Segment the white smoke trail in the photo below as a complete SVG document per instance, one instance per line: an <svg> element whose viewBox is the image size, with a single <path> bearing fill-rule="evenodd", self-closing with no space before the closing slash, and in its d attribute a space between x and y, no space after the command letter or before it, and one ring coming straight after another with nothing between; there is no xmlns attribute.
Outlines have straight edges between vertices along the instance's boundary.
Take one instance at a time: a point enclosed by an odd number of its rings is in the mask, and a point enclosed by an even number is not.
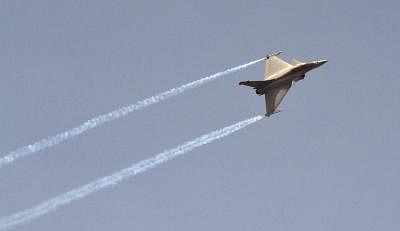
<svg viewBox="0 0 400 231"><path fill-rule="evenodd" d="M195 88L218 78L245 68L255 64L266 59L262 58L257 60L225 70L192 82L179 86L181 87L174 88L137 102L134 104L122 107L106 114L100 115L89 120L75 127L51 137L46 138L32 144L16 149L0 159L0 168L15 161L16 160L23 157L37 152L44 149L54 146L83 133L100 125L114 120L146 107L182 93L187 90Z"/></svg>
<svg viewBox="0 0 400 231"><path fill-rule="evenodd" d="M36 218L52 211L61 206L68 204L73 201L80 199L100 190L117 184L122 181L159 165L180 155L184 154L196 148L226 136L233 133L263 118L263 116L256 116L218 130L209 133L195 139L187 142L175 148L163 152L148 159L143 160L131 166L108 176L104 177L60 195L31 208L0 219L0 230L3 230L15 227L17 225L31 221Z"/></svg>

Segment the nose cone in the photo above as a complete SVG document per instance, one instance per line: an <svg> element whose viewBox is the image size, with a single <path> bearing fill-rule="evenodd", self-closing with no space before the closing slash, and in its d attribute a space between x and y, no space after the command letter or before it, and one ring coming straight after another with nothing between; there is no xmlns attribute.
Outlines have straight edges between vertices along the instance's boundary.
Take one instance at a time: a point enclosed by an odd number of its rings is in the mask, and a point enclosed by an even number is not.
<svg viewBox="0 0 400 231"><path fill-rule="evenodd" d="M320 66L326 63L327 62L329 61L326 60L320 60L315 63L319 66Z"/></svg>

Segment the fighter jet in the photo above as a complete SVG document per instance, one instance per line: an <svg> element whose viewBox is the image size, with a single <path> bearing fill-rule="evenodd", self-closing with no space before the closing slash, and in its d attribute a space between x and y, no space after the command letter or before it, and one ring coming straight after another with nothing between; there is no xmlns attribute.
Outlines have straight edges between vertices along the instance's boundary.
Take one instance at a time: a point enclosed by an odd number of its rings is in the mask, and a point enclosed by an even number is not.
<svg viewBox="0 0 400 231"><path fill-rule="evenodd" d="M256 94L261 95L265 95L266 111L265 116L269 117L271 115L277 113L281 111L278 107L281 102L289 90L296 82L304 79L307 72L318 67L327 62L327 60L322 60L305 63L295 59L294 58L290 64L281 59L276 56L283 52L279 51L279 52L271 54L266 56L266 61L264 79L263 81L244 81L239 83L239 85L243 85L251 87L255 89Z"/></svg>

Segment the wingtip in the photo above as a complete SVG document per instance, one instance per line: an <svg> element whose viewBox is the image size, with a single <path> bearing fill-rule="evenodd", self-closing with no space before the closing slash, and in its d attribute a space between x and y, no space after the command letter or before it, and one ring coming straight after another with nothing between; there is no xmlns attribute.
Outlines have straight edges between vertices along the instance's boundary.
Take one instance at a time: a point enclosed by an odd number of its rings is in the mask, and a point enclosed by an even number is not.
<svg viewBox="0 0 400 231"><path fill-rule="evenodd" d="M275 52L271 54L267 54L266 57L266 59L268 59L273 56L276 56L284 52L282 51L277 51L279 52Z"/></svg>
<svg viewBox="0 0 400 231"><path fill-rule="evenodd" d="M274 114L276 114L282 112L282 110L280 109L276 109L275 111L269 114L267 113L266 112L265 117L269 117Z"/></svg>

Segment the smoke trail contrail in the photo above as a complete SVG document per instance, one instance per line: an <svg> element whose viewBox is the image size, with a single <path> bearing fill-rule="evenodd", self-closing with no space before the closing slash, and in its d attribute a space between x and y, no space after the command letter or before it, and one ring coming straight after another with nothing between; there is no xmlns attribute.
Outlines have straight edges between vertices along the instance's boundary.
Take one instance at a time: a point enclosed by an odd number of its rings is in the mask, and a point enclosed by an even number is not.
<svg viewBox="0 0 400 231"><path fill-rule="evenodd" d="M180 155L184 154L196 148L222 138L247 126L263 118L263 116L256 116L215 131L209 133L187 142L177 147L160 153L148 159L143 160L127 168L121 170L108 176L99 179L46 201L36 206L31 208L0 219L0 230L12 228L17 225L31 221L36 218L54 210L73 201L80 199L100 190L117 184L122 181L159 165Z"/></svg>
<svg viewBox="0 0 400 231"><path fill-rule="evenodd" d="M61 143L68 139L72 138L83 133L100 125L114 120L146 107L182 93L187 90L195 88L223 76L240 70L255 64L266 59L262 58L242 65L236 66L203 78L180 86L155 95L127 106L122 107L106 114L100 115L89 120L75 127L51 137L46 138L32 144L16 149L0 159L0 168L15 161L15 160Z"/></svg>

